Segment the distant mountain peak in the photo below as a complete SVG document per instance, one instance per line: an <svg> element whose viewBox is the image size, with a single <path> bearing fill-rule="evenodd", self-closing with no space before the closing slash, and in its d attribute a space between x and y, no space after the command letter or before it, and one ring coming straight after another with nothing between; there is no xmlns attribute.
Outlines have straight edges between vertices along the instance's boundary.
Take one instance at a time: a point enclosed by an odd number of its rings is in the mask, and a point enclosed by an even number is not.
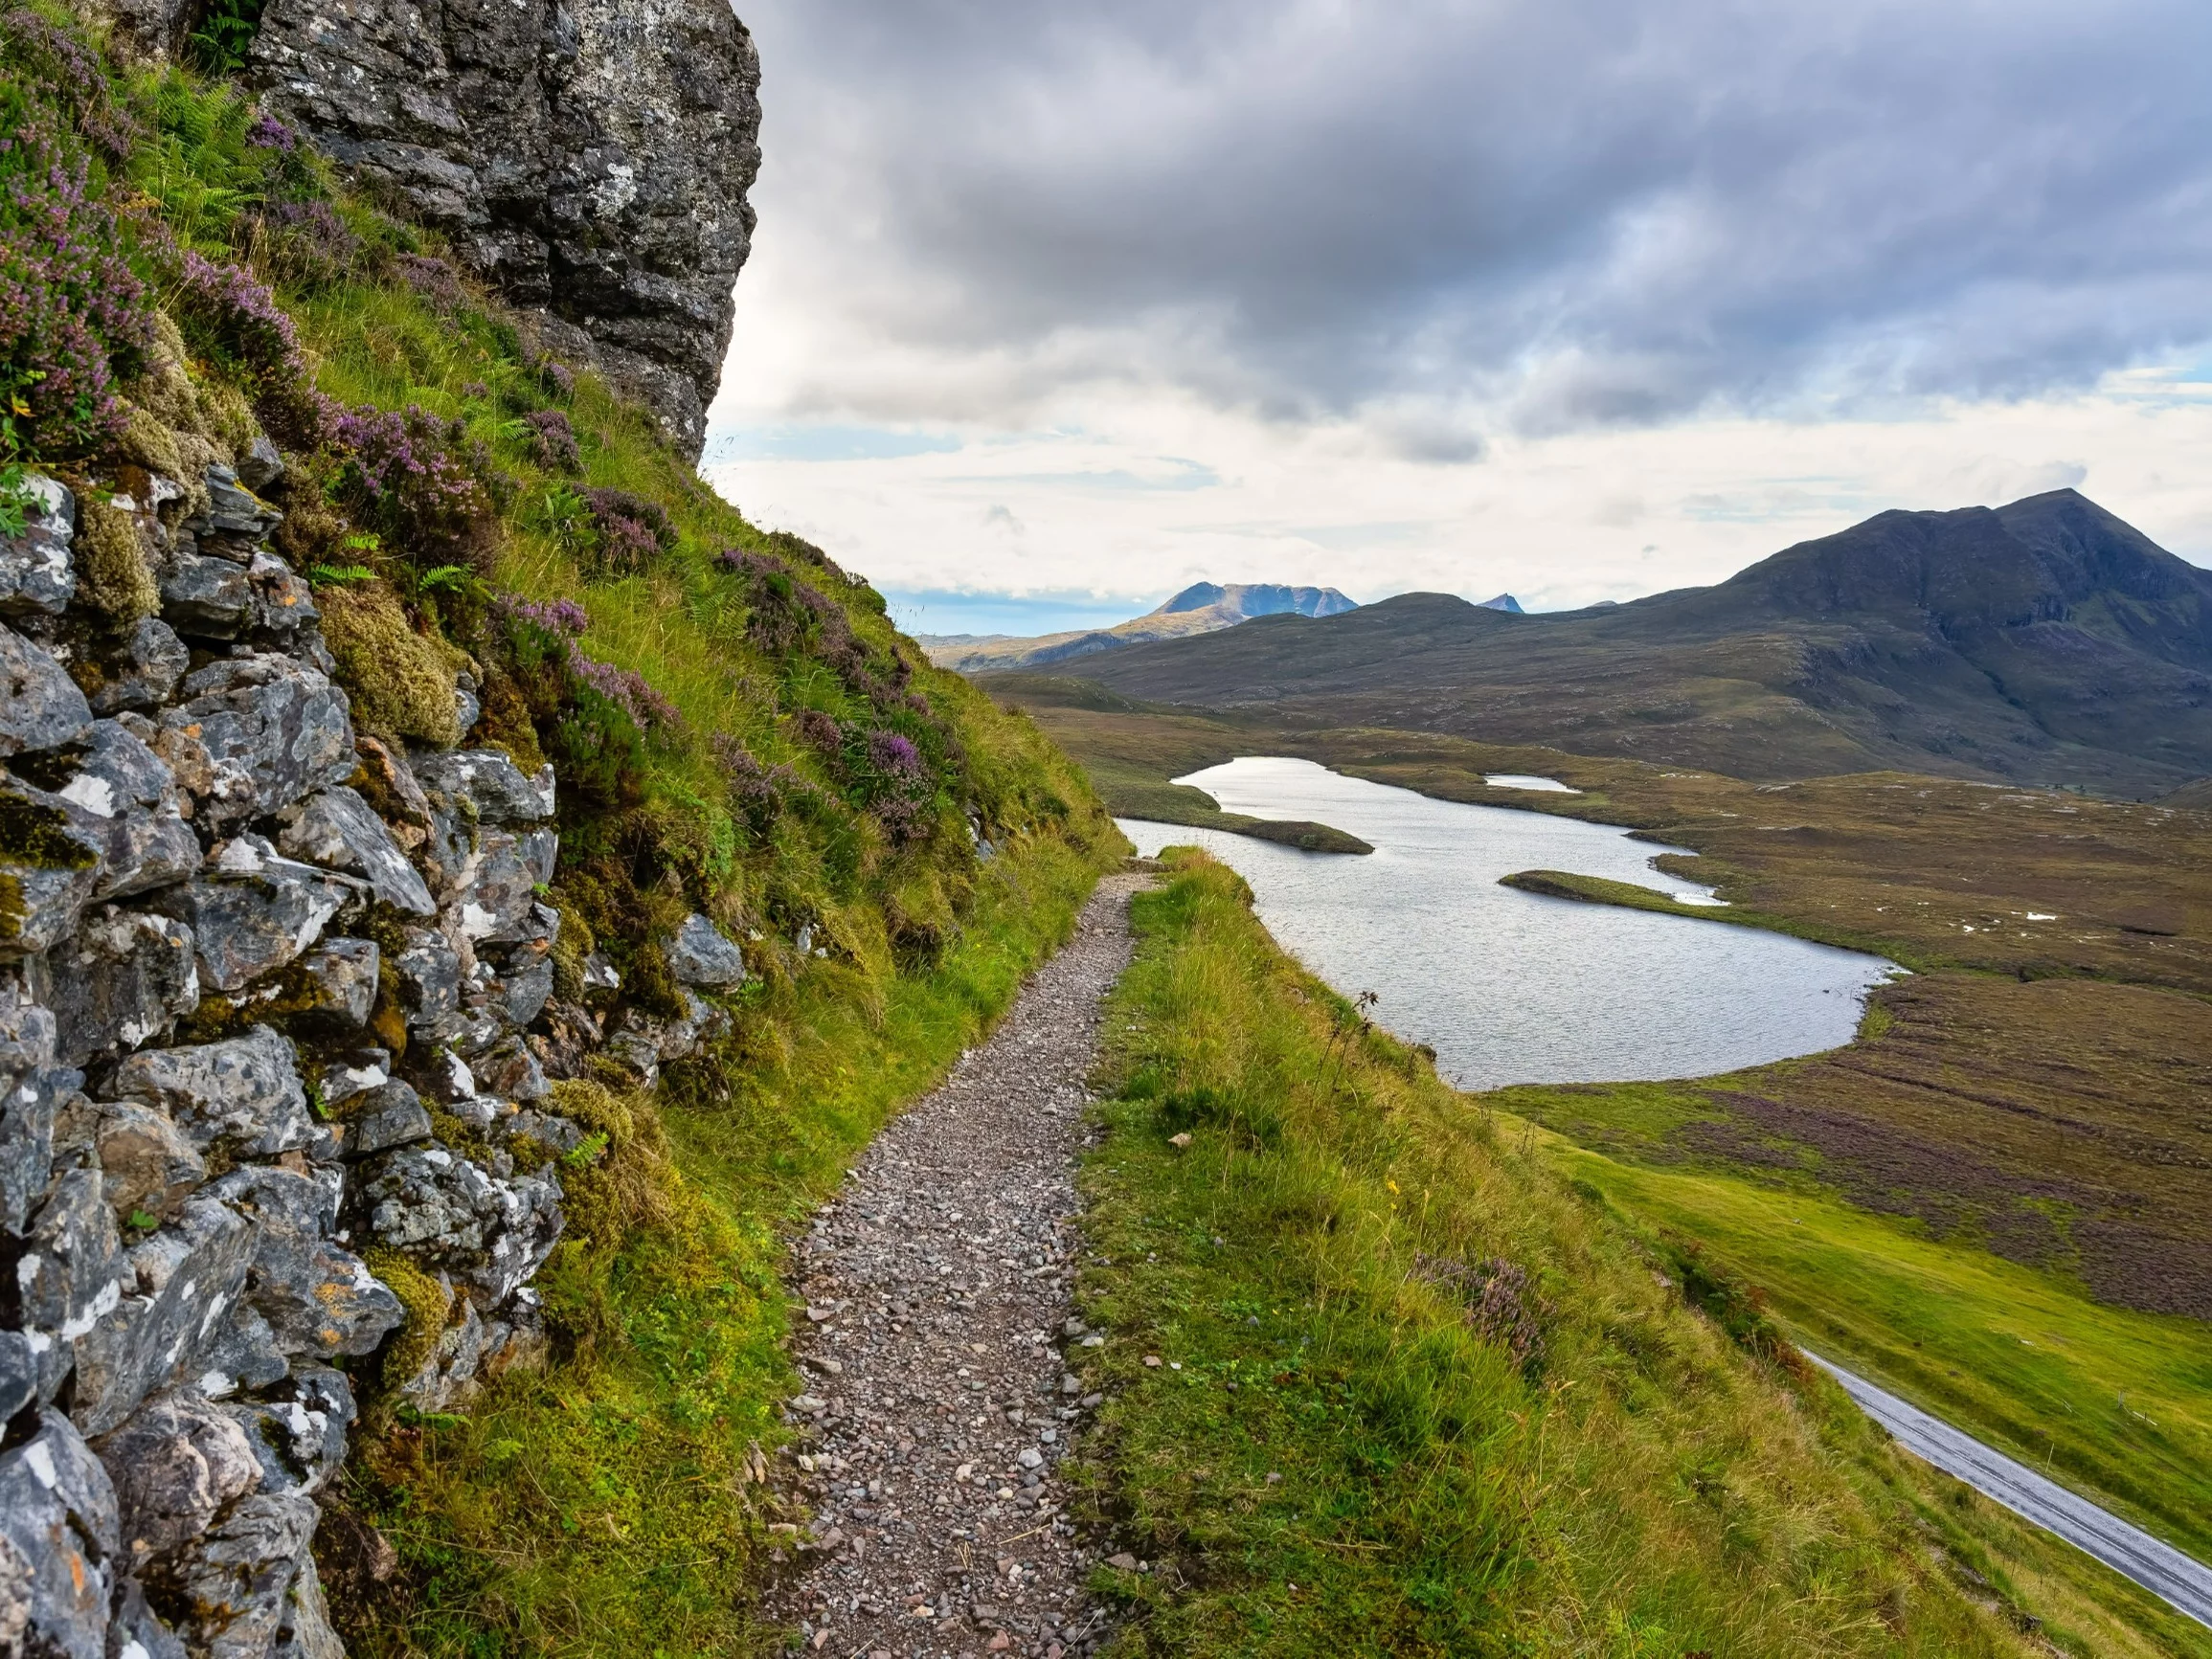
<svg viewBox="0 0 2212 1659"><path fill-rule="evenodd" d="M1490 599L1479 603L1477 608L1497 611L1516 615L1524 615L1524 609L1513 594L1509 593L1502 593Z"/></svg>
<svg viewBox="0 0 2212 1659"><path fill-rule="evenodd" d="M1190 585L1158 607L1153 616L1182 615L1206 610L1219 610L1226 620L1242 620L1256 617L1286 614L1318 617L1337 615L1357 608L1356 603L1333 588L1274 584L1220 584L1203 581Z"/></svg>
<svg viewBox="0 0 2212 1659"><path fill-rule="evenodd" d="M934 663L968 673L1041 667L1121 646L1220 631L1259 617L1294 615L1308 617L1328 617L1358 609L1357 603L1333 588L1274 584L1220 584L1203 580L1186 587L1150 613L1106 629L1080 630L1034 638L930 637L920 640Z"/></svg>

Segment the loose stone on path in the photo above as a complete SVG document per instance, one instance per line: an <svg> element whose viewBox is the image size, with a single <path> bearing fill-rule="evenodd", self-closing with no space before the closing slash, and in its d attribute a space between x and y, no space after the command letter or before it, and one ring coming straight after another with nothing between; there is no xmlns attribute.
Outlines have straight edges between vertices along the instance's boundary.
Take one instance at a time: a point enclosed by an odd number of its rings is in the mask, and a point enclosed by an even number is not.
<svg viewBox="0 0 2212 1659"><path fill-rule="evenodd" d="M1083 1590L1092 1561L1065 1513L1056 1468L1081 1432L1088 1404L1061 1355L1089 1334L1072 1315L1071 1294L1079 1244L1073 1161L1087 1141L1085 1080L1097 1047L1102 999L1130 959L1127 900L1146 878L1117 874L1102 881L1069 945L1039 971L990 1042L963 1056L943 1085L887 1129L857 1161L842 1195L819 1212L796 1264L807 1313L796 1349L806 1381L788 1413L817 1432L797 1446L801 1488L814 1507L813 1546L770 1609L801 1628L808 1652L930 1659L1004 1654L1076 1659L1103 1643L1106 1614Z"/></svg>

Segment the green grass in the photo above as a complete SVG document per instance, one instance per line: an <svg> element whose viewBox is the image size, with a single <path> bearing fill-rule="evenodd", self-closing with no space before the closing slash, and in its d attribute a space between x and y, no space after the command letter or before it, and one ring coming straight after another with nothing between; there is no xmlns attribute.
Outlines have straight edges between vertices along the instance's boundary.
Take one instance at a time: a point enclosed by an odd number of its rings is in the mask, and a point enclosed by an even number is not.
<svg viewBox="0 0 2212 1659"><path fill-rule="evenodd" d="M1232 873L1185 858L1164 890L1137 900L1140 956L1112 1002L1106 1138L1085 1171L1095 1262L1080 1285L1081 1308L1112 1339L1084 1360L1090 1384L1111 1395L1089 1447L1091 1501L1152 1570L1100 1578L1137 1615L1116 1649L1123 1654L2018 1653L2021 1584L1940 1509L1926 1472L1892 1451L1826 1381L1742 1351L1659 1276L1665 1253L1560 1177L1540 1131L1483 1115L1274 948ZM2066 1580L2064 1611L2104 1638L2119 1625ZM2009 1541L2010 1528L1969 1497L1955 1509ZM1478 1290L1444 1264L1488 1275ZM2160 1651L2122 1638L2110 1651Z"/></svg>
<svg viewBox="0 0 2212 1659"><path fill-rule="evenodd" d="M2212 1333L2201 1322L2098 1306L2059 1275L1922 1236L1917 1230L1811 1191L1779 1190L1722 1173L1640 1167L1563 1147L1561 1166L1596 1186L1623 1210L1700 1239L1724 1264L1758 1285L1776 1317L1806 1345L2116 1511L2202 1559L2212 1559ZM1621 1109L1655 1126L1671 1114L1661 1099Z"/></svg>

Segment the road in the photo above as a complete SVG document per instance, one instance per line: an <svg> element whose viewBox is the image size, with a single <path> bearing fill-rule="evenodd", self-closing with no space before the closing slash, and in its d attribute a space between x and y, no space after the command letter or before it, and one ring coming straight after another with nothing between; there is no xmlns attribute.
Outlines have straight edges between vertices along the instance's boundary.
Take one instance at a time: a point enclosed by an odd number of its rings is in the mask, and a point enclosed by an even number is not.
<svg viewBox="0 0 2212 1659"><path fill-rule="evenodd" d="M2212 1570L2156 1538L1891 1394L1810 1353L1807 1356L1837 1379L1862 1410L1912 1453L2095 1558L2200 1622L2212 1627Z"/></svg>

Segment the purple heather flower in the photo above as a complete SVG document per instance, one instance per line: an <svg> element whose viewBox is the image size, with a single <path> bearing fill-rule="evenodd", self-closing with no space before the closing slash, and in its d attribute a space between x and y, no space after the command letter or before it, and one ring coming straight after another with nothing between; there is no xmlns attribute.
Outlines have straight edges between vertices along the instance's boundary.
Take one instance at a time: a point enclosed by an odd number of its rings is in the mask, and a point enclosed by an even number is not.
<svg viewBox="0 0 2212 1659"><path fill-rule="evenodd" d="M249 146L288 154L295 149L298 142L295 134L283 123L272 115L264 111L259 113L246 131L245 138Z"/></svg>

